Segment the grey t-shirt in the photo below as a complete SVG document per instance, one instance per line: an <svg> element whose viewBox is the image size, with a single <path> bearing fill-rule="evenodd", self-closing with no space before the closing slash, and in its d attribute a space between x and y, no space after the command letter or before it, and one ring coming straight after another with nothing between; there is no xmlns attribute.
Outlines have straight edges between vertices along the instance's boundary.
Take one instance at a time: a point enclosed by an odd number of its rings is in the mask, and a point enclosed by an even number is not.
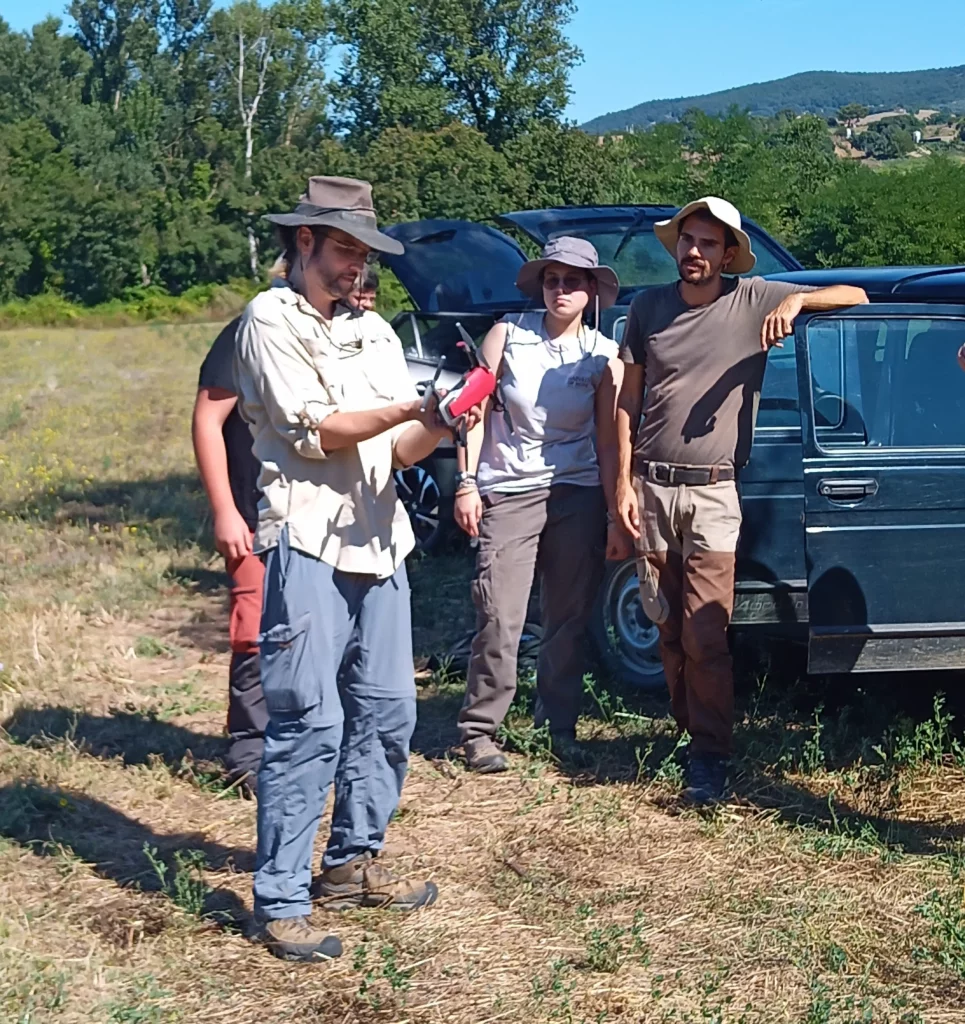
<svg viewBox="0 0 965 1024"><path fill-rule="evenodd" d="M712 303L691 308L681 298L677 283L652 288L638 294L632 301L622 342L621 356L626 363L644 365L646 390L642 418L635 445L635 456L646 460L695 467L740 467L748 460L753 434L753 418L766 364L766 353L761 349L760 334L765 317L790 293L814 289L797 285L754 278L726 278L722 295Z"/></svg>
<svg viewBox="0 0 965 1024"><path fill-rule="evenodd" d="M618 344L590 328L581 329L579 336L550 341L543 326L543 313L510 314L502 320L509 326L501 365L500 393L505 402L505 410L489 409L477 473L480 492L518 493L562 483L594 487L600 483L595 440L595 394L608 362L618 356Z"/></svg>

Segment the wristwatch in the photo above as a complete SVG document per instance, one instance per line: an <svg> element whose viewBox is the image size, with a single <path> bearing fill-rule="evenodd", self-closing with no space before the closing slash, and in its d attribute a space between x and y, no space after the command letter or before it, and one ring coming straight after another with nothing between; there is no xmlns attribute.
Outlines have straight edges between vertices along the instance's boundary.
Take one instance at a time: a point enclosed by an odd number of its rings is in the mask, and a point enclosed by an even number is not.
<svg viewBox="0 0 965 1024"><path fill-rule="evenodd" d="M458 471L455 475L455 485L456 491L463 489L476 489L477 483L475 474L463 471Z"/></svg>

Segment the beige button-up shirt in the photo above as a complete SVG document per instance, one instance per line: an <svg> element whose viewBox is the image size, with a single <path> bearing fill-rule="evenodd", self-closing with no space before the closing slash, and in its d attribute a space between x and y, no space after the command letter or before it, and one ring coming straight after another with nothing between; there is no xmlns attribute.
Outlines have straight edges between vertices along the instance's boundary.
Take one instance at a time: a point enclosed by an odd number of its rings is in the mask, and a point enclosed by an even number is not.
<svg viewBox="0 0 965 1024"><path fill-rule="evenodd" d="M370 409L419 398L409 375L400 341L386 321L375 312L356 312L339 305L330 324L307 301L282 281L255 297L245 310L238 330L234 368L239 410L253 434L253 452L262 465L258 483L262 492L254 548L257 553L275 547L283 527L288 524L290 545L346 572L390 577L414 547L414 535L394 487L395 442L413 424L406 423L358 444L327 452L320 446L319 425L332 412Z"/></svg>

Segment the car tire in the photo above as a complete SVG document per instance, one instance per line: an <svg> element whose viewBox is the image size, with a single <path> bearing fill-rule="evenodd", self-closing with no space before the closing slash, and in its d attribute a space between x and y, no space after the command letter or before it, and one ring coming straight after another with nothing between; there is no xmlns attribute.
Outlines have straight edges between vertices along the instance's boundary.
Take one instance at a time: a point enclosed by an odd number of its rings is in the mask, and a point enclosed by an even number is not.
<svg viewBox="0 0 965 1024"><path fill-rule="evenodd" d="M591 637L600 659L613 677L640 689L650 691L659 691L665 689L665 678L659 651L659 635L657 627L646 617L640 602L635 559L628 559L618 563L608 563L604 580L599 592L590 628Z"/></svg>
<svg viewBox="0 0 965 1024"><path fill-rule="evenodd" d="M420 463L398 471L394 474L396 490L409 518L416 541L416 550L429 554L440 546L446 534L446 520L440 486L431 468Z"/></svg>

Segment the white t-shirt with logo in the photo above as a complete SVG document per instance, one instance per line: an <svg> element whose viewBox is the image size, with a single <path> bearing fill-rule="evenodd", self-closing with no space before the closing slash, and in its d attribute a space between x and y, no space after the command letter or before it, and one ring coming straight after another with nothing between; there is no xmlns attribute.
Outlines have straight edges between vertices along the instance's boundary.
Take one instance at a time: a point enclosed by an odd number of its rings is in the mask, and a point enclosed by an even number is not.
<svg viewBox="0 0 965 1024"><path fill-rule="evenodd" d="M500 388L496 396L505 402L504 410L488 409L477 477L480 492L519 493L560 484L598 487L600 480L596 449L595 402L597 389L608 362L618 357L618 344L594 329L582 327L578 335L551 341L547 336L541 312L508 315L501 321L509 326L501 366Z"/></svg>

